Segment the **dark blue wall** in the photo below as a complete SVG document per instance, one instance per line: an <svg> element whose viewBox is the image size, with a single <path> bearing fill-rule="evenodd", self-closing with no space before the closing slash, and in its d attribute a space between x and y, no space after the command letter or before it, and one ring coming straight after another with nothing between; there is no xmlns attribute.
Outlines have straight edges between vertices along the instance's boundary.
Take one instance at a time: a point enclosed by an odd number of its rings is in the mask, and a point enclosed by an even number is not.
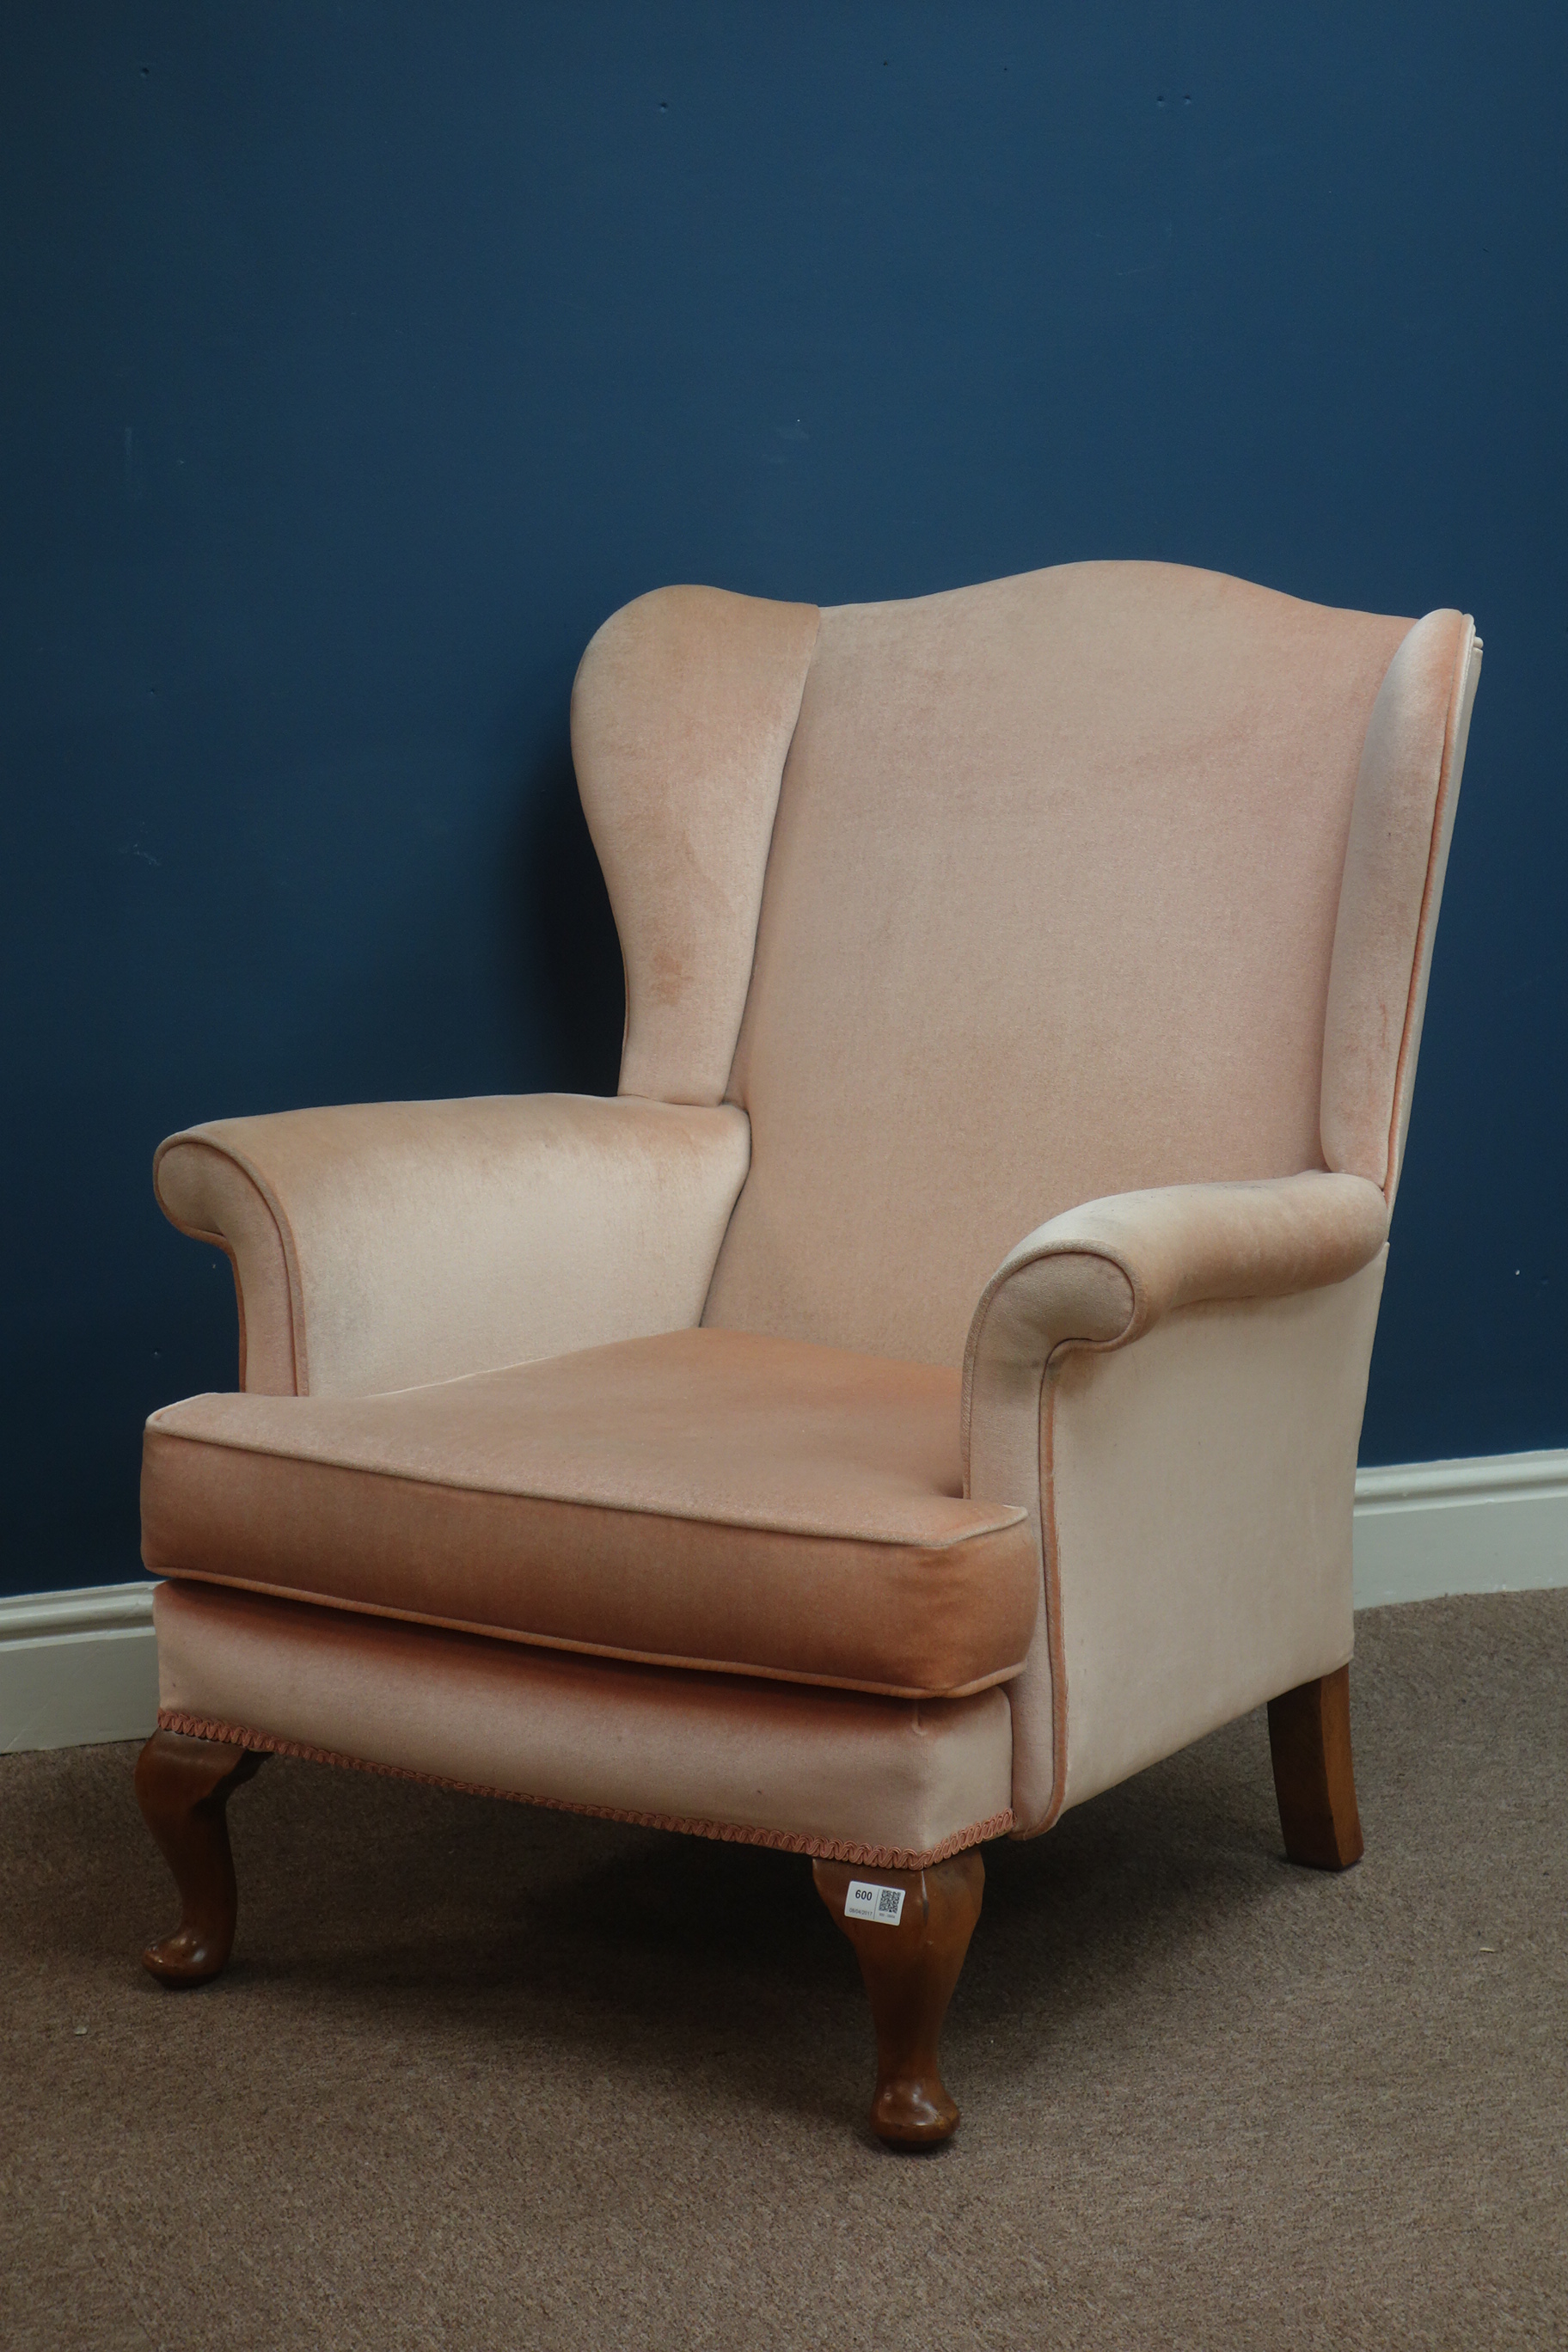
<svg viewBox="0 0 1568 2352"><path fill-rule="evenodd" d="M155 1141L192 1119L329 1099L615 1083L619 962L570 779L565 703L579 649L605 613L647 586L685 578L821 602L905 594L1084 555L1161 556L1231 571L1311 598L1407 613L1466 604L1488 642L1367 1424L1371 1461L1563 1444L1564 667L1568 596L1564 166L1568 14L1542 6L977 5L56 5L10 15L0 90L5 957L6 1585L24 1590L132 1573L139 1422L155 1402L234 1377L228 1270L162 1224L147 1181Z"/></svg>

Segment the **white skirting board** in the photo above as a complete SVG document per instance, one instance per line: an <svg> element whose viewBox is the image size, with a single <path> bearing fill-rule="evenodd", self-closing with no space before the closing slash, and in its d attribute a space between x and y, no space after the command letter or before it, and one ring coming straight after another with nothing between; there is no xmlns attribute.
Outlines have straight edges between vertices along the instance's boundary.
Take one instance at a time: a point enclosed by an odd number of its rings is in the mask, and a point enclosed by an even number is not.
<svg viewBox="0 0 1568 2352"><path fill-rule="evenodd" d="M1568 1449L1362 1470L1357 1478L1354 1531L1355 1602L1362 1609L1458 1594L1568 1586ZM150 1582L141 1581L0 1600L0 1753L144 1738L153 1727L158 1699Z"/></svg>
<svg viewBox="0 0 1568 2352"><path fill-rule="evenodd" d="M1354 1532L1354 1593L1357 1609L1467 1593L1568 1587L1568 1449L1363 1469L1357 1475Z"/></svg>
<svg viewBox="0 0 1568 2352"><path fill-rule="evenodd" d="M0 1753L144 1738L153 1727L157 1707L157 1669L152 1614L153 1584L146 1580L0 1599Z"/></svg>

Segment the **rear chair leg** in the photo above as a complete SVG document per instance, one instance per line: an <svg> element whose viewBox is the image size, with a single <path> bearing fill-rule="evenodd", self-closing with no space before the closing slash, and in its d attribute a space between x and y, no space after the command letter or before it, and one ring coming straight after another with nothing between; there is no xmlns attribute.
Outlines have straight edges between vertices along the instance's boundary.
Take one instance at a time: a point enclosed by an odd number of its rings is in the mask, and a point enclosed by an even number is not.
<svg viewBox="0 0 1568 2352"><path fill-rule="evenodd" d="M878 2084L869 2119L882 2140L904 2148L931 2146L948 2138L957 2126L960 2112L941 2081L937 2047L940 2030L980 1913L985 1875L981 1852L975 1847L921 1871L861 1870L830 1860L813 1863L816 1891L856 1950L871 2005L878 2042Z"/></svg>
<svg viewBox="0 0 1568 2352"><path fill-rule="evenodd" d="M216 1977L226 1963L232 1948L237 1916L237 1887L226 1817L228 1796L258 1769L266 1756L239 1747L160 1729L152 1736L137 1761L134 1787L142 1815L172 1869L183 1904L180 1927L142 1952L143 1966L168 1986L192 1986Z"/></svg>
<svg viewBox="0 0 1568 2352"><path fill-rule="evenodd" d="M1343 1870L1359 1862L1364 1848L1354 1785L1349 1717L1349 1665L1274 1697L1268 1705L1273 1771L1287 1855L1293 1862L1319 1869Z"/></svg>

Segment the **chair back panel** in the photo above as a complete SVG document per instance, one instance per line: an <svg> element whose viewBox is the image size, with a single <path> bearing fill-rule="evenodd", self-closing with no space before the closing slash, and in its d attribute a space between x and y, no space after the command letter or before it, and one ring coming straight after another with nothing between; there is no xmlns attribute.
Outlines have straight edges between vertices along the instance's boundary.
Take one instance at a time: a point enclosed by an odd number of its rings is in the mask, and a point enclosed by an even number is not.
<svg viewBox="0 0 1568 2352"><path fill-rule="evenodd" d="M716 1269L705 1320L929 1361L958 1362L980 1289L1011 1244L1050 1215L1088 1198L1156 1184L1278 1175L1324 1165L1319 1138L1324 1018L1348 830L1369 714L1409 621L1327 609L1219 575L1155 563L1071 565L913 601L825 610L778 794L751 980L727 1094L752 1120L752 1164Z"/></svg>

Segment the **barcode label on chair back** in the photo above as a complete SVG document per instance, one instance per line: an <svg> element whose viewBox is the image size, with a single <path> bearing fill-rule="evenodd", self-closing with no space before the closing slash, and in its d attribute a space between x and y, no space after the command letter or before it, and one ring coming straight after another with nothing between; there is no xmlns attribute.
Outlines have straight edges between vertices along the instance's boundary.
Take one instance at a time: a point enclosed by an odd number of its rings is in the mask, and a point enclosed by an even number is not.
<svg viewBox="0 0 1568 2352"><path fill-rule="evenodd" d="M848 1886L845 1907L846 1916L873 1920L894 1926L900 1925L905 1895L903 1888L852 1879Z"/></svg>

